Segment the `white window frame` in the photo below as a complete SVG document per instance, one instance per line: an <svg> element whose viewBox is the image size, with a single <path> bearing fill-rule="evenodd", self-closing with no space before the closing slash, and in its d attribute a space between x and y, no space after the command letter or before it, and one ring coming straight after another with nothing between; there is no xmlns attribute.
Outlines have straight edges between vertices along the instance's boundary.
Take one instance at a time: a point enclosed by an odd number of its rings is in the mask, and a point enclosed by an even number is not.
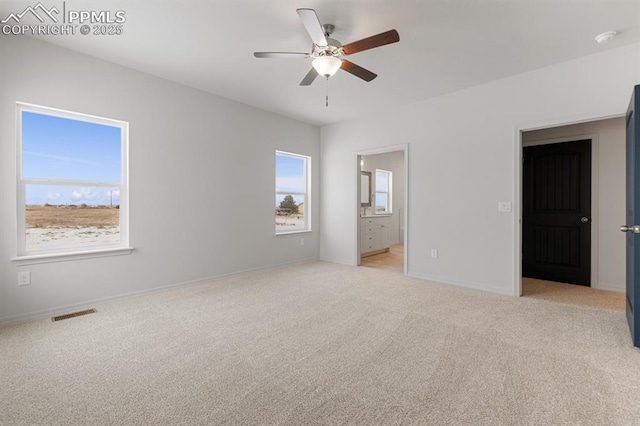
<svg viewBox="0 0 640 426"><path fill-rule="evenodd" d="M39 259L46 262L48 258L58 258L63 257L71 259L114 255L131 253L132 249L129 245L129 225L128 142L129 136L128 123L123 121L53 108L20 102L16 102L17 168L17 256L11 260L18 261L32 261L37 264ZM28 112L80 121L117 127L121 129L121 178L119 183L94 181L82 181L40 178L24 178L22 174L22 112ZM118 188L120 192L119 211L120 243L86 247L74 247L54 249L27 251L26 246L26 185L44 185Z"/></svg>
<svg viewBox="0 0 640 426"><path fill-rule="evenodd" d="M285 156L304 160L304 168L303 177L305 184L305 192L278 191L277 186L275 189L275 195L302 195L304 198L304 214L305 228L291 231L279 231L276 226L275 233L277 235L282 235L312 232L311 223L311 157L306 155L298 154L284 151L276 150L276 156ZM274 174L277 179L277 176L274 169ZM275 184L275 178L274 180L274 186Z"/></svg>
<svg viewBox="0 0 640 426"><path fill-rule="evenodd" d="M374 210L374 214L387 215L392 213L392 190L393 174L391 171L380 169L375 169L374 181L375 183L375 199L373 204ZM388 191L379 191L377 185L377 172L387 173L387 183ZM385 207L385 211L378 211L376 203L378 198L378 194L386 194L387 198L387 202Z"/></svg>

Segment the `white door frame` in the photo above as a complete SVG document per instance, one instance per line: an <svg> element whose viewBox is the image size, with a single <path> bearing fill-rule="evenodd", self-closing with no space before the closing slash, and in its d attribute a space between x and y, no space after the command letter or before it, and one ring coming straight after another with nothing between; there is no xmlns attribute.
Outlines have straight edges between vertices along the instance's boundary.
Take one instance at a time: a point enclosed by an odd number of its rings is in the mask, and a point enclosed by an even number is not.
<svg viewBox="0 0 640 426"><path fill-rule="evenodd" d="M595 121L617 118L625 116L626 111L621 112L613 112L568 119L557 119L534 123L516 125L514 128L514 185L513 189L514 209L514 222L513 220L514 230L513 249L515 266L514 266L513 295L517 297L522 296L522 183L522 172L523 152L522 133L528 131L565 126ZM594 270L593 267L594 251L592 248L592 275ZM592 214L597 211L592 208Z"/></svg>
<svg viewBox="0 0 640 426"><path fill-rule="evenodd" d="M354 237L356 242L355 247L355 262L356 266L360 266L361 253L360 240L360 223L361 219L360 214L361 209L360 202L361 197L360 190L360 174L361 170L360 161L362 156L382 154L393 152L403 152L404 166L404 174L403 178L404 192L403 219L404 227L403 233L404 249L404 275L408 275L408 257L409 241L408 232L409 224L408 217L409 195L409 143L404 144L394 145L370 149L356 151L354 156L355 168L355 184L356 192L355 203L356 203L354 223L355 227Z"/></svg>

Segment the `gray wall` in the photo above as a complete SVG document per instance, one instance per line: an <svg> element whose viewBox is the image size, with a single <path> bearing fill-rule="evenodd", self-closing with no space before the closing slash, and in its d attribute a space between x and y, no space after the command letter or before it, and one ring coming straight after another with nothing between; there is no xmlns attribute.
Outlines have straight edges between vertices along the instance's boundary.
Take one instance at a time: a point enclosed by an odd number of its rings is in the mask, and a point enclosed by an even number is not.
<svg viewBox="0 0 640 426"><path fill-rule="evenodd" d="M353 218L357 211L344 210L356 197L356 186L344 182L356 182L353 159L356 152L380 148L394 144L409 144L408 220L407 257L409 275L426 279L505 294L516 294L519 281L517 261L519 230L519 130L530 130L558 124L625 114L633 85L640 82L640 45L635 44L529 72L390 110L358 120L322 127L321 258L351 265L356 265L355 248L357 232ZM514 209L511 213L498 213L497 204L502 201L512 201ZM430 257L432 247L440 251L437 260Z"/></svg>
<svg viewBox="0 0 640 426"><path fill-rule="evenodd" d="M619 226L625 222L625 169L626 165L625 144L626 138L625 117L618 118L527 132L523 133L523 143L537 144L570 139L576 140L589 137L598 142L593 151L594 173L592 180L597 180L597 184L592 187L595 207L592 211L593 223L592 230L596 249L592 254L592 264L597 266L592 277L591 287L621 292L625 292L626 266L625 256L626 242L625 235L619 231Z"/></svg>
<svg viewBox="0 0 640 426"><path fill-rule="evenodd" d="M0 46L0 270L0 323L87 305L92 301L159 289L166 286L307 259L317 259L319 251L319 128L305 124L51 45L23 37L4 37ZM127 121L130 125L130 243L136 250L130 255L22 266L10 260L16 253L16 177L15 101L20 101ZM312 217L314 232L304 235L305 244L301 247L300 236L274 236L274 153L276 149L312 156ZM17 272L31 270L32 285L17 287Z"/></svg>

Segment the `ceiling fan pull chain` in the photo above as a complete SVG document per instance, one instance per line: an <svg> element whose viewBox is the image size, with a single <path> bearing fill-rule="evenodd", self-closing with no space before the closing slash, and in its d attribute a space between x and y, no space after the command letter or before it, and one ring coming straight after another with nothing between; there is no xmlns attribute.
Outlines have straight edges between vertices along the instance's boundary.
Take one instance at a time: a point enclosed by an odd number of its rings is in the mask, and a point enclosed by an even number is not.
<svg viewBox="0 0 640 426"><path fill-rule="evenodd" d="M326 80L326 98L325 96L326 103L325 101L326 105L324 106L328 107L329 105L328 86L329 82L329 78L327 75Z"/></svg>

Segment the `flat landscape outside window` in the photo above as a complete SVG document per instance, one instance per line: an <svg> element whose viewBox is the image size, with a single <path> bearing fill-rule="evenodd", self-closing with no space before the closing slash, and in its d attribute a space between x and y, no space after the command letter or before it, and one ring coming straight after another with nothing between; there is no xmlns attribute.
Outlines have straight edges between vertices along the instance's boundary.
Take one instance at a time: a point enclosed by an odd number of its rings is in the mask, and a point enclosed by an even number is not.
<svg viewBox="0 0 640 426"><path fill-rule="evenodd" d="M275 183L275 229L277 234L308 231L311 229L310 222L310 205L309 200L310 176L310 157L276 150L275 163L276 178Z"/></svg>
<svg viewBox="0 0 640 426"><path fill-rule="evenodd" d="M115 248L128 246L127 163L128 126L125 122L20 103L17 105L18 133L18 256L63 253Z"/></svg>

